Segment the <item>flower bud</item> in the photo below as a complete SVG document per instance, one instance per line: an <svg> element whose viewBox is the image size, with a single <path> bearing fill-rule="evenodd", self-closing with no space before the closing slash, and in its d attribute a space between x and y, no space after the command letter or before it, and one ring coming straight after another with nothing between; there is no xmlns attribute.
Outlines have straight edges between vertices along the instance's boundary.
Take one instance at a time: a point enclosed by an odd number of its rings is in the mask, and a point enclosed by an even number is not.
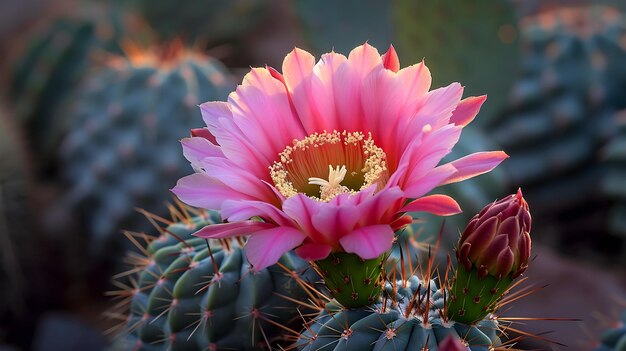
<svg viewBox="0 0 626 351"><path fill-rule="evenodd" d="M457 251L458 266L452 286L450 302L448 306L448 317L456 321L468 324L478 322L495 309L500 298L507 291L513 280L524 272L527 267L530 255L531 241L530 235L531 219L528 205L524 199L520 189L518 192L487 206L471 219L461 237Z"/></svg>
<svg viewBox="0 0 626 351"><path fill-rule="evenodd" d="M504 198L487 206L471 219L461 238L457 252L457 261L469 270L474 266L478 271L479 278L483 278L488 274L500 279L511 274L512 279L522 274L527 267L530 252L531 238L530 240L531 218L528 205L519 189L517 193Z"/></svg>

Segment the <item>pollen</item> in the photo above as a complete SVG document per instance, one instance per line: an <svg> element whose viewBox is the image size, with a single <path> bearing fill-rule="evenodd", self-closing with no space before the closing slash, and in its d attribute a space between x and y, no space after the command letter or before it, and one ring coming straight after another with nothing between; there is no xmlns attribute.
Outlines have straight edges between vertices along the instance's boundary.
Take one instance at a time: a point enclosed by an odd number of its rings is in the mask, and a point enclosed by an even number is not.
<svg viewBox="0 0 626 351"><path fill-rule="evenodd" d="M325 131L321 133L314 133L301 140L294 140L292 145L285 148L278 156L273 165L269 167L271 177L276 187L284 196L289 197L302 193L319 201L328 202L338 195L347 193L352 194L376 184L378 188L382 188L388 179L388 172L385 152L375 144L370 133L337 131L329 132Z"/></svg>

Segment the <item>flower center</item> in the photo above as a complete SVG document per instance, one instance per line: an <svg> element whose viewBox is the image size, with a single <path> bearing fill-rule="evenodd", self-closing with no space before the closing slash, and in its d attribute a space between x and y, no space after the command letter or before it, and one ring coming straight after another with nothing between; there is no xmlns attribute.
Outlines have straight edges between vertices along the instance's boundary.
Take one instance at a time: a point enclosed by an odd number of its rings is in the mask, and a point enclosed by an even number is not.
<svg viewBox="0 0 626 351"><path fill-rule="evenodd" d="M301 140L294 140L292 146L288 146L278 155L278 159L270 168L270 175L276 187L284 196L289 197L302 193L319 200L327 202L339 194L348 193L355 193L377 183L380 189L388 179L388 173L385 153L381 148L375 145L370 134L366 136L360 132L331 132L314 133Z"/></svg>

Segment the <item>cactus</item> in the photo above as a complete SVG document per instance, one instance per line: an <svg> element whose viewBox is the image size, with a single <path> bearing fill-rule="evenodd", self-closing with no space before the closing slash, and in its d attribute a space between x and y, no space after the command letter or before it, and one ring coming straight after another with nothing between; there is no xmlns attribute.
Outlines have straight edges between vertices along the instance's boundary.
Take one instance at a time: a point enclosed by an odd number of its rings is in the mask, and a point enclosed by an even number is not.
<svg viewBox="0 0 626 351"><path fill-rule="evenodd" d="M440 289L434 280L420 280L416 275L406 279L385 283L383 298L373 305L365 309L343 309L334 302L328 303L320 314L307 324L306 328L295 345L299 350L309 351L316 350L332 351L353 350L416 350L438 350L437 345L449 336L459 339L471 350L489 350L499 343L497 320L489 318L471 326L447 320L445 312L446 296L444 289Z"/></svg>
<svg viewBox="0 0 626 351"><path fill-rule="evenodd" d="M481 112L481 117L474 122L481 126L495 117L495 113L506 104L506 91L515 78L512 68L516 63L518 50L515 44L517 33L515 12L510 3L504 0L452 1L425 0L420 1L402 0L394 4L392 21L396 29L395 37L400 58L409 62L414 62L424 59L433 74L433 86L443 86L455 81L459 81L466 85L465 94L472 95L488 94L490 103L484 105Z"/></svg>
<svg viewBox="0 0 626 351"><path fill-rule="evenodd" d="M170 225L162 231L162 235L152 241L145 250L147 257L137 260L138 279L129 292L122 291L120 295L131 297L130 310L124 330L127 334L118 343L123 349L146 350L259 350L278 341L283 330L279 327L299 318L299 304L291 300L306 299L305 291L299 285L305 278L294 279L300 272L315 280L307 263L290 253L283 256L278 264L256 273L252 272L241 247L242 241L230 239L219 242L211 242L192 236L194 232L207 225L221 222L218 212L209 212Z"/></svg>
<svg viewBox="0 0 626 351"><path fill-rule="evenodd" d="M84 215L97 243L116 233L119 229L132 228L140 230L146 226L134 209L138 207L156 213L161 203L167 201L170 196L168 191L186 171L188 164L180 155L176 141L187 135L189 130L197 125L198 105L201 101L225 98L232 86L223 66L215 60L186 50L175 43L159 52L145 52L129 46L129 56L113 59L108 66L88 81L72 113L73 127L63 144L61 154L64 164L64 178L71 186L66 201L76 212Z"/></svg>
<svg viewBox="0 0 626 351"><path fill-rule="evenodd" d="M15 104L16 115L29 133L31 145L39 161L48 165L69 123L66 118L65 110L82 78L88 70L95 55L105 56L107 52L119 52L118 42L121 35L121 20L119 16L98 14L107 19L99 21L71 17L57 18L43 28L37 30L27 36L26 44L20 43L23 47L15 51L20 54L15 57L10 80L9 97Z"/></svg>
<svg viewBox="0 0 626 351"><path fill-rule="evenodd" d="M551 226L558 234L550 237L555 245L578 245L589 253L589 248L595 246L596 251L602 251L598 258L607 259L620 246L615 239L607 235L607 199L617 195L602 193L598 180L604 178L604 167L598 158L599 151L618 129L612 119L614 112L625 107L626 70L623 65L626 55L623 37L626 33L626 20L616 9L598 6L583 6L553 10L521 20L523 59L521 77L513 88L510 107L489 126L490 133L512 158L504 165L514 183L524 187L527 196L535 205L535 215L541 218L542 231L549 235ZM575 248L567 247L569 253Z"/></svg>
<svg viewBox="0 0 626 351"><path fill-rule="evenodd" d="M604 332L601 338L601 345L594 351L626 351L626 311L624 311L614 327Z"/></svg>
<svg viewBox="0 0 626 351"><path fill-rule="evenodd" d="M500 298L509 288L513 280L521 275L527 268L530 255L531 241L530 235L531 219L528 205L524 199L520 189L517 194L506 197L487 206L470 221L460 239L457 254L458 265L451 293L448 314L451 319L464 323L471 324L481 320L489 313L494 311Z"/></svg>
<svg viewBox="0 0 626 351"><path fill-rule="evenodd" d="M187 1L184 6L172 1L162 0L130 0L130 5L144 18L161 39L169 40L179 37L192 42L198 40L206 42L209 46L226 43L240 38L261 22L267 6L260 0L221 0L203 1L199 0Z"/></svg>

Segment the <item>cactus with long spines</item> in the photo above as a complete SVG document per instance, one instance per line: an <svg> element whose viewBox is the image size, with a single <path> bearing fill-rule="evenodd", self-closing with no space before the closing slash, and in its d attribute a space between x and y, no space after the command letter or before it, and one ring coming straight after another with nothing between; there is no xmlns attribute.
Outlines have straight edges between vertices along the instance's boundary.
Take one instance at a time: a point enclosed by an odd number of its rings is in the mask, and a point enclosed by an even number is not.
<svg viewBox="0 0 626 351"><path fill-rule="evenodd" d="M134 286L127 291L122 291L120 295L130 297L130 309L119 345L127 349L142 350L259 350L281 342L283 330L280 326L288 327L289 323L299 319L300 305L294 301L307 299L306 290L301 285L307 280L316 281L316 275L306 262L290 253L282 257L278 264L254 273L242 248L243 240L208 241L191 235L204 226L222 222L217 212L208 212L171 224L162 230L162 235L154 239L145 249L147 257L136 260L138 274Z"/></svg>
<svg viewBox="0 0 626 351"><path fill-rule="evenodd" d="M178 42L160 49L143 50L129 45L127 56L112 58L108 66L87 81L72 113L73 126L63 143L60 155L63 161L63 178L70 187L66 200L67 207L84 217L94 239L94 244L105 242L119 230L131 228L138 230L146 228L145 222L134 208L140 208L157 213L160 206L171 198L168 191L190 166L179 153L177 141L188 135L190 129L197 127L198 104L202 101L225 98L232 85L223 65L216 60L183 48Z"/></svg>
<svg viewBox="0 0 626 351"><path fill-rule="evenodd" d="M489 318L473 325L467 325L448 320L445 313L446 297L445 289L440 288L435 280L422 280L415 276L409 278L385 283L383 297L367 308L355 309L346 309L334 302L329 302L313 320L309 322L295 345L299 350L308 351L318 350L331 351L356 350L404 350L409 351L438 350L437 345L449 336L459 340L471 351L490 350L499 343L498 332L499 326L497 320Z"/></svg>

